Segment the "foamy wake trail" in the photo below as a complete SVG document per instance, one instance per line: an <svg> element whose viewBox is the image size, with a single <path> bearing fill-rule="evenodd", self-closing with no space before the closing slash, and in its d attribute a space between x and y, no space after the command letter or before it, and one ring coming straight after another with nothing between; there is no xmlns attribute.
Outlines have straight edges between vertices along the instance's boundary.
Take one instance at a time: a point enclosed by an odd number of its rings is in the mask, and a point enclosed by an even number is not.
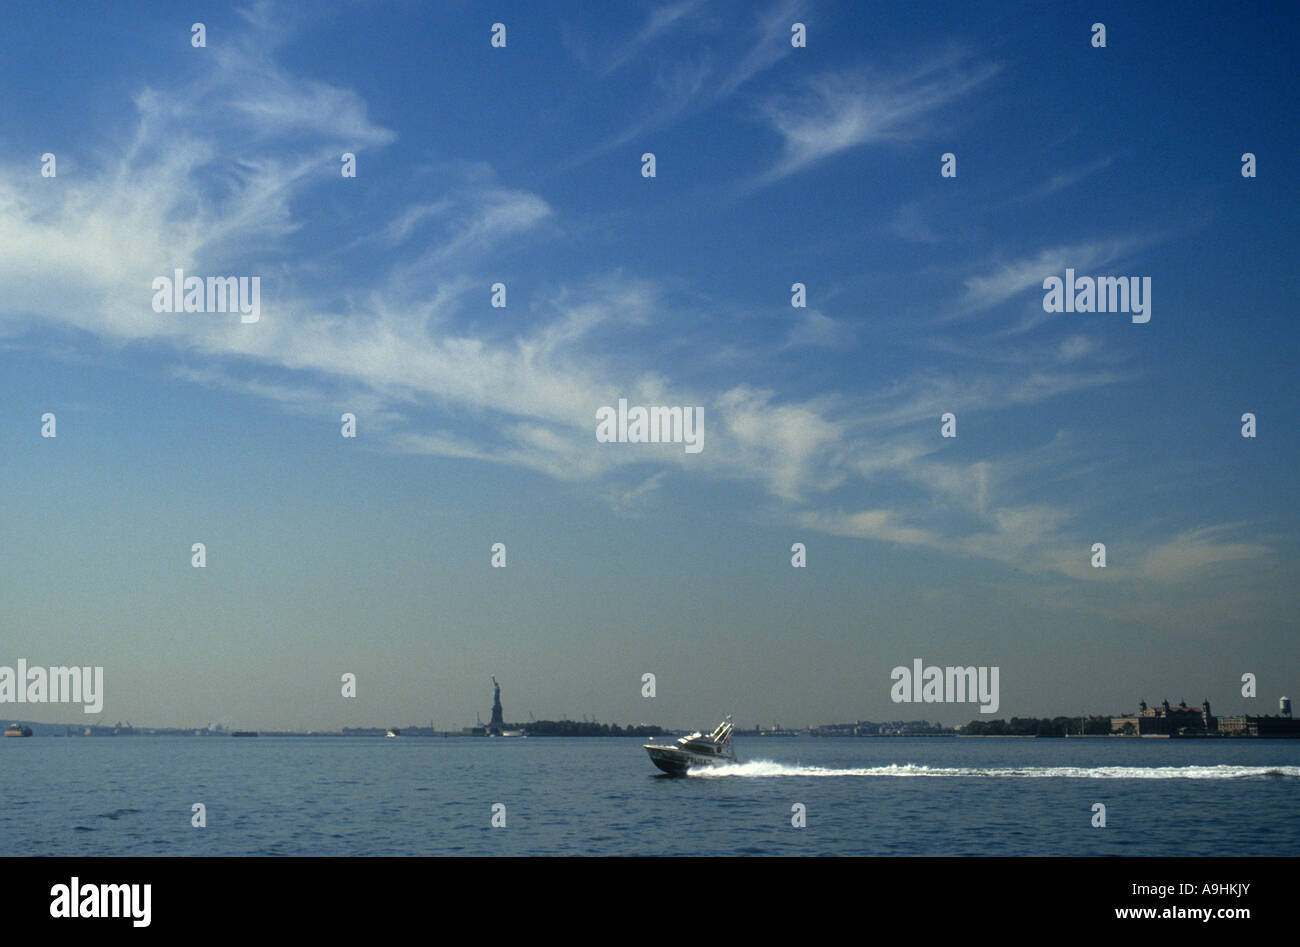
<svg viewBox="0 0 1300 947"><path fill-rule="evenodd" d="M1143 767L1121 766L1091 767L990 767L986 768L934 767L916 764L900 764L863 768L833 768L805 765L791 765L768 760L755 760L747 762L691 769L689 776L705 778L744 777L836 777L972 777L1113 779L1227 779L1257 777L1279 777L1300 778L1300 766L1242 766L1236 765Z"/></svg>

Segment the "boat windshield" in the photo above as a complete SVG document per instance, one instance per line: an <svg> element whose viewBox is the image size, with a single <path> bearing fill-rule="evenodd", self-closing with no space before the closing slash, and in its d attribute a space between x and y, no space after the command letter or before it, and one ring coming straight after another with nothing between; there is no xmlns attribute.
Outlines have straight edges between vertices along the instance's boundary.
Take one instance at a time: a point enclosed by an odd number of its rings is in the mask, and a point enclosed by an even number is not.
<svg viewBox="0 0 1300 947"><path fill-rule="evenodd" d="M733 727L732 721L728 720L720 724L708 737L697 731L678 739L677 744L684 747L710 748L717 746L729 744Z"/></svg>

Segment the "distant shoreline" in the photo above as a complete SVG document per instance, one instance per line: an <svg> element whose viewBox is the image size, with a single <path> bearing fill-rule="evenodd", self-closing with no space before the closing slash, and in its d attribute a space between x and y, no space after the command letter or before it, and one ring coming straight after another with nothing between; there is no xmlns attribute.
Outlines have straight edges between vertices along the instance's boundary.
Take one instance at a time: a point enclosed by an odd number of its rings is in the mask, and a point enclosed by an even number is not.
<svg viewBox="0 0 1300 947"><path fill-rule="evenodd" d="M1184 734L970 734L954 731L946 733L898 733L855 735L833 735L802 733L756 734L752 732L737 736L747 740L764 740L773 738L837 740L880 740L906 738L940 739L945 738L974 739L1084 739L1123 742L1142 740L1195 740L1226 741L1287 740L1300 738L1300 734L1197 733ZM345 739L386 738L386 731L381 729L359 731L201 731L161 728L133 728L119 732L84 733L69 733L59 725L14 721L32 727L34 736L23 739L96 739L110 737L182 737L190 739L228 739L235 736L267 738L326 738ZM644 739L649 737L632 733L538 733L507 737L490 737L486 734L457 731L425 731L411 733L403 731L397 739L410 740L455 739L477 741L491 739L605 739L609 738ZM690 731L662 731L660 737L675 737L685 735Z"/></svg>

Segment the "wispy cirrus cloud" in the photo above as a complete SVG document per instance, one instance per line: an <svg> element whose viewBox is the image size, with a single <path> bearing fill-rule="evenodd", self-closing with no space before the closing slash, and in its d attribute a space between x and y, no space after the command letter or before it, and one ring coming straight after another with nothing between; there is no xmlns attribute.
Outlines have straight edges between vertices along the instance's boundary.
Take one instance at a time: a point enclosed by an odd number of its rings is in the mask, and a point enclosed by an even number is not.
<svg viewBox="0 0 1300 947"><path fill-rule="evenodd" d="M1228 563L1264 560L1273 554L1271 548L1262 543L1232 540L1231 535L1240 525L1222 524L1184 531L1169 539L1147 547L1135 564L1137 574L1152 581L1173 582L1191 578Z"/></svg>
<svg viewBox="0 0 1300 947"><path fill-rule="evenodd" d="M605 65L596 68L605 77L643 58L641 54L654 42L688 22L699 25L699 42L682 44L672 55L654 62L651 104L621 130L574 158L572 164L577 165L667 127L731 98L738 90L776 65L792 52L790 28L807 4L799 0L779 0L762 9L738 35L731 17L716 19L701 16L707 8L699 3L688 0L654 9L639 33L618 48ZM593 56L582 50L579 57L590 64Z"/></svg>
<svg viewBox="0 0 1300 947"><path fill-rule="evenodd" d="M406 241L419 226L429 219L437 216L451 209L452 201L444 199L428 203L417 203L407 208L384 228L380 235L385 242L391 244L400 244Z"/></svg>
<svg viewBox="0 0 1300 947"><path fill-rule="evenodd" d="M1068 266L1082 273L1095 268L1107 266L1150 242L1145 238L1136 235L1046 248L1033 255L999 264L983 273L965 279L965 296L956 315L961 316L990 309L1032 288L1041 291L1043 280L1049 276L1062 275Z"/></svg>
<svg viewBox="0 0 1300 947"><path fill-rule="evenodd" d="M1242 528L1230 524L1196 528L1165 539L1153 531L1130 527L1108 532L1110 559L1105 570L1091 566L1095 527L1077 510L1055 503L1008 503L993 486L1007 474L1006 463L948 464L913 457L898 473L928 485L951 501L951 506L927 510L922 506L857 509L808 510L795 515L795 523L818 532L893 545L923 548L959 558L984 560L1036 575L1054 575L1080 581L1104 581L1138 589L1148 583L1177 584L1199 581L1230 566L1250 568L1267 562L1275 556L1272 546L1234 537ZM1131 559L1115 554L1118 549L1139 551Z"/></svg>
<svg viewBox="0 0 1300 947"><path fill-rule="evenodd" d="M780 0L761 11L747 40L747 50L725 73L712 98L718 101L729 97L749 81L762 74L790 55L794 48L791 43L791 25L802 18L809 5L801 0Z"/></svg>
<svg viewBox="0 0 1300 947"><path fill-rule="evenodd" d="M772 96L761 103L762 116L782 140L782 153L777 162L754 183L758 186L770 184L835 155L866 144L907 139L928 133L926 123L938 110L957 101L994 76L1000 68L995 64L975 61L963 53L949 53L897 75L871 74L863 70L833 70L807 80L798 92Z"/></svg>
<svg viewBox="0 0 1300 947"><path fill-rule="evenodd" d="M592 66L601 77L606 77L635 61L648 47L686 23L702 9L702 0L680 0L655 7L648 15L642 27L635 35L605 56L598 59L583 46L579 46L570 37L570 45L584 62Z"/></svg>
<svg viewBox="0 0 1300 947"><path fill-rule="evenodd" d="M127 152L48 187L27 168L0 171L0 322L5 330L76 329L113 346L138 345L168 355L175 379L272 401L293 412L335 417L340 407L360 409L393 450L525 468L568 483L583 483L626 506L646 501L672 473L750 486L785 518L824 532L997 560L1018 569L1077 572L1068 504L1056 501L1051 476L1010 502L1006 485L1024 459L992 455L962 462L942 459L935 427L942 411L995 412L1120 382L1126 377L1097 362L1090 339L1073 335L1038 366L988 364L907 370L861 389L797 395L768 382L770 363L756 355L740 381L684 377L667 351L638 349L645 325L671 325L677 346L690 332L657 281L615 273L580 274L538 290L526 319L491 322L465 300L471 287L483 288L483 260L554 225L559 212L542 194L499 181L483 167L446 182L373 222L360 244L384 249L381 258L316 279L330 265L317 253L293 255L288 244L303 235L302 199L339 185L337 154L343 147L385 147L397 133L370 122L364 101L349 90L295 76L270 59L274 36L223 46L210 72L173 97L147 91L134 100L135 135ZM834 75L812 82L813 117L778 112L788 151L774 173L782 177L856 144L923 132L926 118L991 76L995 68L956 58L880 81ZM259 323L152 312L150 280L179 266L193 273L255 266L267 277ZM601 446L593 438L595 410L624 396L636 403L703 405L708 448L693 459L667 445ZM1121 241L1058 248L973 277L966 285L968 306L991 307L1040 281L1045 267L1099 265L1129 248ZM1263 547L1204 532L1151 539L1145 572L1173 579L1203 565L1264 555ZM788 332L783 349L844 345L849 324L810 310ZM770 61L771 50L736 73L746 79Z"/></svg>
<svg viewBox="0 0 1300 947"><path fill-rule="evenodd" d="M1076 185L1111 166L1114 162L1113 156L1106 156L1083 165L1070 168L1061 171L1042 184L1032 188L1015 199L1020 202L1030 202L1047 198Z"/></svg>
<svg viewBox="0 0 1300 947"><path fill-rule="evenodd" d="M853 336L852 328L847 323L834 319L815 309L800 310L796 321L786 335L786 347L809 346L831 348L839 348L850 343Z"/></svg>

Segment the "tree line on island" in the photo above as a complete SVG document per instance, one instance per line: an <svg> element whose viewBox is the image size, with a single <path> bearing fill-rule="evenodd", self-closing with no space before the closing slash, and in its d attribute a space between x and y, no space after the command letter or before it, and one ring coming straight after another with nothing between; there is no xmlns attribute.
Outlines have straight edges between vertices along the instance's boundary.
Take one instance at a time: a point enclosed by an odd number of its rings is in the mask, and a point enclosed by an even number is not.
<svg viewBox="0 0 1300 947"><path fill-rule="evenodd" d="M542 720L529 722L525 724L513 724L509 727L521 729L527 736L562 736L566 737L609 736L640 737L659 737L668 735L668 731L658 726L648 725L640 725L624 727L614 724L567 720Z"/></svg>
<svg viewBox="0 0 1300 947"><path fill-rule="evenodd" d="M1018 736L1063 737L1068 734L1105 735L1111 733L1111 719L1107 717L1071 717L1060 716L1052 718L1028 718L1014 717L1009 720L973 720L962 729L963 735L980 736Z"/></svg>

